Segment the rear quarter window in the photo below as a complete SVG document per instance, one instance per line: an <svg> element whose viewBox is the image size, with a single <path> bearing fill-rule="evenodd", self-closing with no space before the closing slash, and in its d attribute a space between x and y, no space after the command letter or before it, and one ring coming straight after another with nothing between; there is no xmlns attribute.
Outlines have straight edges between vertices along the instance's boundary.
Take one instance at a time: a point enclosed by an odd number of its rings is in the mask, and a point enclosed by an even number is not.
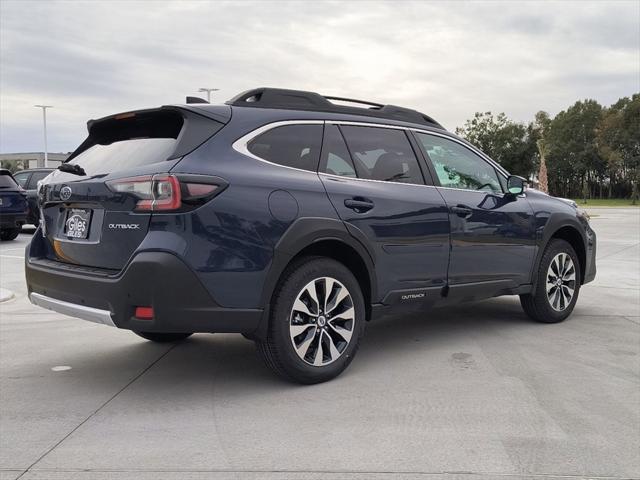
<svg viewBox="0 0 640 480"><path fill-rule="evenodd" d="M259 158L276 164L315 172L318 166L322 139L322 125L302 125L287 125L273 128L251 140L247 146L248 151Z"/></svg>

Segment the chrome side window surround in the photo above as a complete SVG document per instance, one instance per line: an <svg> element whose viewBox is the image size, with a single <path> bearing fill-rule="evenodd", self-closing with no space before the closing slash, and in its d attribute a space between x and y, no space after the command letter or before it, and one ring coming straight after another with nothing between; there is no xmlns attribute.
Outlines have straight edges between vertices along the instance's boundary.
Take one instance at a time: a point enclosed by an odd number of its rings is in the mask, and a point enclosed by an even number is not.
<svg viewBox="0 0 640 480"><path fill-rule="evenodd" d="M239 138L232 144L232 148L238 152L244 155L265 163L279 167L307 173L315 174L318 173L304 169L277 164L257 156L248 150L248 144L255 138L263 133L278 127L289 125L324 125L324 120L287 120L285 121L278 121L264 125L246 134Z"/></svg>
<svg viewBox="0 0 640 480"><path fill-rule="evenodd" d="M318 172L318 175L348 181L368 182L372 182L390 184L406 186L423 187L436 188L440 188L433 185L394 182L382 180L368 179L361 178L349 177L338 175L331 174L323 172Z"/></svg>
<svg viewBox="0 0 640 480"><path fill-rule="evenodd" d="M509 175L503 167L479 150L471 145L461 141L453 136L429 130L426 130L413 127L408 127L392 125L373 123L348 121L332 120L328 120L324 123L330 124L345 125L363 126L383 128L396 129L421 133L442 137L457 143L473 152L498 170L505 178Z"/></svg>
<svg viewBox="0 0 640 480"><path fill-rule="evenodd" d="M495 168L498 174L502 175L506 179L509 174L496 162L476 148L461 141L456 138L449 135L417 128L375 123L337 120L287 120L269 123L255 129L239 138L232 144L232 148L238 152L253 159L278 167L308 173L316 173L324 176L342 179L347 178L352 181L360 181L386 183L415 186L420 187L443 188L468 192L489 193L484 191L463 189L430 185L413 184L360 178L352 178L320 172L313 172L308 170L277 164L256 156L248 150L248 144L255 138L261 134L277 127L288 125L321 125L325 124L346 125L373 127L409 131L442 137L459 144L470 151L475 154Z"/></svg>

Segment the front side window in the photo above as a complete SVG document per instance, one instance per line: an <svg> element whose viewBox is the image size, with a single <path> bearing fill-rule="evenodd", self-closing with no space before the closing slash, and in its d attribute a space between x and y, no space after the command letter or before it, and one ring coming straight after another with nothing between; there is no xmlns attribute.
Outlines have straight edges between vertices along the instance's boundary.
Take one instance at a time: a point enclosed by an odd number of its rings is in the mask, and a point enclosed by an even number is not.
<svg viewBox="0 0 640 480"><path fill-rule="evenodd" d="M247 146L248 150L254 155L260 158L279 165L307 170L315 172L318 166L322 137L322 125L312 125L298 124L296 125L287 125L271 129L250 141Z"/></svg>
<svg viewBox="0 0 640 480"><path fill-rule="evenodd" d="M451 140L438 136L420 133L415 134L421 143L433 165L441 186L452 188L498 192L502 193L502 188L496 171L489 163L462 145Z"/></svg>
<svg viewBox="0 0 640 480"><path fill-rule="evenodd" d="M340 126L352 156L358 178L395 182L417 184L424 184L422 174L413 150L406 135L403 130L373 127L349 126Z"/></svg>

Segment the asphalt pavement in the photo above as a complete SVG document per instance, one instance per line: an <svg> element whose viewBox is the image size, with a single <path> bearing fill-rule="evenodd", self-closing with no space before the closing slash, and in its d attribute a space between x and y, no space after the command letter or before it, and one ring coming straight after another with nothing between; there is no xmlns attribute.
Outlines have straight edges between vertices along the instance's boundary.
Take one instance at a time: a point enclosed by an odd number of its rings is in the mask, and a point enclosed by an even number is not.
<svg viewBox="0 0 640 480"><path fill-rule="evenodd" d="M464 480L507 479L640 478L640 209L591 209L593 226L598 235L598 277L582 289L574 314L562 324L542 325L530 321L521 310L517 297L506 297L369 324L360 352L348 370L333 382L312 386L295 386L279 380L264 367L251 342L236 334L196 335L177 345L156 345L125 331L70 318L32 306L27 300L23 269L24 248L31 235L23 232L16 241L0 243L0 287L15 295L0 304L0 480L23 479L71 480L140 478L146 480L208 479L433 479Z"/></svg>

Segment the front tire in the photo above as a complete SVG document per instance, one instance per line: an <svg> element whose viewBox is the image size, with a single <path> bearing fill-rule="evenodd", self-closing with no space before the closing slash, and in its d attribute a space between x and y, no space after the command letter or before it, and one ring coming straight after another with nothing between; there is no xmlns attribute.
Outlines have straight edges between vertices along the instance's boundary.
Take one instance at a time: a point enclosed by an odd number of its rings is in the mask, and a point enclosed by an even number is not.
<svg viewBox="0 0 640 480"><path fill-rule="evenodd" d="M530 318L543 323L557 323L566 319L572 312L577 301L580 288L581 273L579 260L572 246L566 241L559 239L552 239L546 248L537 271L535 294L520 295L521 304L525 312Z"/></svg>
<svg viewBox="0 0 640 480"><path fill-rule="evenodd" d="M9 241L13 240L18 237L19 234L21 229L19 228L8 228L10 229L6 229L0 230L0 240L3 241Z"/></svg>
<svg viewBox="0 0 640 480"><path fill-rule="evenodd" d="M152 341L158 343L167 343L180 341L185 339L192 335L192 333L168 333L148 332L144 332L134 331L135 334L147 340Z"/></svg>
<svg viewBox="0 0 640 480"><path fill-rule="evenodd" d="M258 350L267 365L278 375L290 381L305 384L321 383L334 378L345 370L356 354L365 326L365 304L359 284L353 274L342 264L332 259L321 257L306 257L288 267L275 291L266 341L256 341Z"/></svg>

